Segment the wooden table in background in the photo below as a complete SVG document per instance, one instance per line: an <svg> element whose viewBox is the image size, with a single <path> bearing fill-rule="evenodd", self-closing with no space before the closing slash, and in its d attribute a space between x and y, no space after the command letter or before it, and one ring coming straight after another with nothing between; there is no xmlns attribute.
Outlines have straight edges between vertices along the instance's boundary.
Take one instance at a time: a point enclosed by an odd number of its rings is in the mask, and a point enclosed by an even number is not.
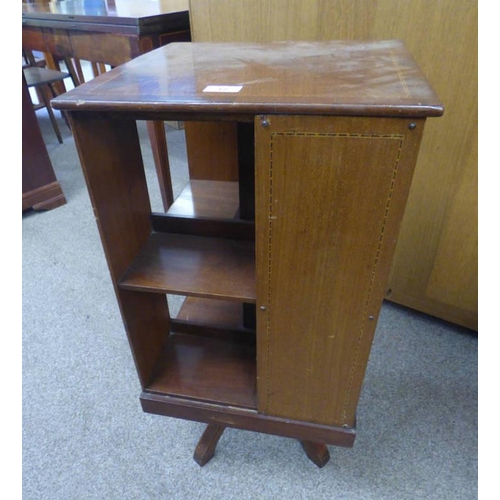
<svg viewBox="0 0 500 500"><path fill-rule="evenodd" d="M65 204L66 200L61 187L55 175L39 126L31 100L26 82L23 74L22 79L22 148L23 152L22 159L22 210L32 209L39 210L48 210Z"/></svg>
<svg viewBox="0 0 500 500"><path fill-rule="evenodd" d="M49 67L57 68L57 59L74 58L117 66L142 54L169 43L190 40L189 11L189 0L149 0L145 2L134 0L82 0L48 1L39 0L34 2L23 2L22 48L50 54L48 62ZM164 205L168 207L173 201L169 170L165 132L163 122L150 122L148 127Z"/></svg>

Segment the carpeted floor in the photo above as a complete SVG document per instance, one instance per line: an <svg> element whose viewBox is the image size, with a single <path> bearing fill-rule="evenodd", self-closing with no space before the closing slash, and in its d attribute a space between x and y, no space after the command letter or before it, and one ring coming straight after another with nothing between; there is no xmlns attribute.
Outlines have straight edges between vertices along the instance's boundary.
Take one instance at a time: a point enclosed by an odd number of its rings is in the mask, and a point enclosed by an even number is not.
<svg viewBox="0 0 500 500"><path fill-rule="evenodd" d="M353 449L330 448L331 460L322 470L310 463L296 440L227 429L220 441L214 459L202 469L191 458L204 425L142 413L139 402L140 388L110 281L93 214L71 136L63 121L64 144L59 146L45 113L38 111L42 129L56 174L67 198L67 204L52 211L23 214L23 500L235 499L272 500L320 499L385 500L469 500L477 498L477 355L478 341L475 333L388 303L383 306L357 417L358 435ZM175 193L179 193L187 180L183 130L167 130ZM144 123L139 124L154 211L162 208Z"/></svg>

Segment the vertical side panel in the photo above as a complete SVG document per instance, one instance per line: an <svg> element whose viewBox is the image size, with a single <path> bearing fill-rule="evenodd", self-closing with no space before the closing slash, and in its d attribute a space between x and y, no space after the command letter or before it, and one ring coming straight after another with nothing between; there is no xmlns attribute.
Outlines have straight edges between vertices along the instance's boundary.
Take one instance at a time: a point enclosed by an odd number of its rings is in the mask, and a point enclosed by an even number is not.
<svg viewBox="0 0 500 500"><path fill-rule="evenodd" d="M413 120L418 126L410 130L407 119L380 118L271 116L267 128L256 121L256 193L258 344L258 408L261 413L324 424L353 426L357 404L399 227L418 151L424 120Z"/></svg>
<svg viewBox="0 0 500 500"><path fill-rule="evenodd" d="M169 330L169 317L166 296L155 294L144 294L121 290L117 287L117 283L125 271L147 240L151 232L150 214L151 210L135 121L116 121L105 118L91 118L81 114L72 117L73 131L80 160L86 181L108 266L140 380L143 387L148 381L160 353L163 342Z"/></svg>
<svg viewBox="0 0 500 500"><path fill-rule="evenodd" d="M189 121L184 124L185 130L187 151L190 179L201 180L238 181L238 158L237 125L233 122L195 122Z"/></svg>

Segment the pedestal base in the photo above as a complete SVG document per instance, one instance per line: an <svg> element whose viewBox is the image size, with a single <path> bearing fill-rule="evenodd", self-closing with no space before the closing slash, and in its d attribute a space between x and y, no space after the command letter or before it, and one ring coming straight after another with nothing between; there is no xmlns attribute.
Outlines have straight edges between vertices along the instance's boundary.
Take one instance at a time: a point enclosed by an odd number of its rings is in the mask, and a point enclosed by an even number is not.
<svg viewBox="0 0 500 500"><path fill-rule="evenodd" d="M210 461L214 455L216 446L226 427L217 423L210 423L207 426L195 450L193 458L200 466L203 466ZM329 451L325 444L308 441L300 441L303 448L308 458L316 465L321 468L327 464L330 458Z"/></svg>
<svg viewBox="0 0 500 500"><path fill-rule="evenodd" d="M320 468L321 468L327 464L330 458L330 455L328 449L325 444L321 443L317 443L309 441L301 441L301 444L308 458L315 464Z"/></svg>
<svg viewBox="0 0 500 500"><path fill-rule="evenodd" d="M200 466L204 466L214 455L216 446L226 427L216 423L208 424L194 452L194 459Z"/></svg>

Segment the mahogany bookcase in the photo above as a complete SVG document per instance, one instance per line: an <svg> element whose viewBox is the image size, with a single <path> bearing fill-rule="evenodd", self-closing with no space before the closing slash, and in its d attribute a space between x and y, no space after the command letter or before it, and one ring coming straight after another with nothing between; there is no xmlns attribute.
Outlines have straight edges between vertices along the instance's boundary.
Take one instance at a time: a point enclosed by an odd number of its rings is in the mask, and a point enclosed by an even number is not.
<svg viewBox="0 0 500 500"><path fill-rule="evenodd" d="M328 444L351 447L355 440L356 409L426 118L442 115L444 108L401 41L278 42L264 45L240 44L173 43L136 58L52 101L55 108L68 112L110 272L142 388L141 403L146 412L208 423L194 454L201 466L212 457L219 437L227 426L299 439L311 460L321 467L329 460ZM152 214L135 120L236 121L238 148L239 182L191 181L166 212ZM187 297L177 317L169 315L167 293Z"/></svg>

